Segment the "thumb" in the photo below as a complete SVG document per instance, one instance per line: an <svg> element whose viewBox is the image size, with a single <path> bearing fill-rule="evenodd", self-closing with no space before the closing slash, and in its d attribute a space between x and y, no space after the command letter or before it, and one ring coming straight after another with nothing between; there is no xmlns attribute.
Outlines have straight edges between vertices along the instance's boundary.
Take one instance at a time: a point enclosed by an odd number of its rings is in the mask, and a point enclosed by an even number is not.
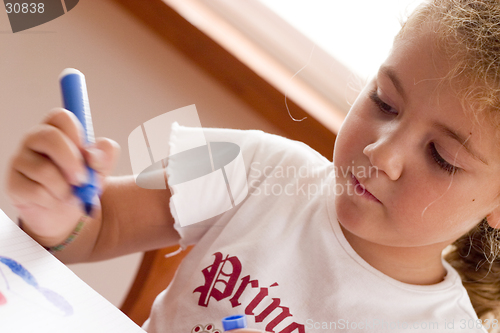
<svg viewBox="0 0 500 333"><path fill-rule="evenodd" d="M107 138L98 138L95 144L85 149L83 153L85 159L90 167L104 177L111 173L118 158L120 150L120 147L117 142Z"/></svg>

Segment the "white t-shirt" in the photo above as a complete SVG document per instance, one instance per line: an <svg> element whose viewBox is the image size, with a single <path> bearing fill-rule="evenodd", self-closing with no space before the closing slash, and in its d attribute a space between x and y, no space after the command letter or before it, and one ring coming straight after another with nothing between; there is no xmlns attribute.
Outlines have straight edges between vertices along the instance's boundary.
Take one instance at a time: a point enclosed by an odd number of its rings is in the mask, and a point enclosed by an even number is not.
<svg viewBox="0 0 500 333"><path fill-rule="evenodd" d="M449 264L443 261L447 274L445 280L435 285L425 286L406 284L391 278L373 268L356 253L345 239L336 218L334 207L334 169L332 163L305 144L262 132L221 129L203 129L208 141L233 142L241 147L248 180L249 194L242 203L222 214L199 223L181 228L177 221L175 226L181 236L181 246L197 244L183 261L169 287L156 298L150 317L143 327L150 333L222 332L221 318L236 314L247 314L248 327L270 332L407 332L485 332L478 320L458 274ZM199 129L173 126L172 140L189 140Z"/></svg>

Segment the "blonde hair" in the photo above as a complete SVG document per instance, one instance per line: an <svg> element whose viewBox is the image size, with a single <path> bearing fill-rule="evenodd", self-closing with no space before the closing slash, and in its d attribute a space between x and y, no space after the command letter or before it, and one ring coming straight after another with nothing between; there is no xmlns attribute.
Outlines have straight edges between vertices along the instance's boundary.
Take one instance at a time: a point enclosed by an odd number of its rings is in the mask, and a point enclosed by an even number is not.
<svg viewBox="0 0 500 333"><path fill-rule="evenodd" d="M497 128L500 117L500 0L429 0L420 5L410 16L395 39L404 38L410 29L420 29L424 26L432 28L431 32L434 37L436 49L449 59L453 67L447 76L443 78L443 82L453 83L459 97L466 110L471 110L476 120L481 117ZM454 242L451 251L444 257L460 274L473 306L479 318L492 313L497 319L500 314L500 231L490 227L485 219L468 233Z"/></svg>
<svg viewBox="0 0 500 333"><path fill-rule="evenodd" d="M466 110L473 111L475 116L491 116L488 120L498 127L500 116L497 111L500 107L500 1L496 0L429 0L424 2L414 11L403 25L396 39L403 38L409 29L422 29L422 27L430 24L433 31L435 46L453 65L447 76L443 78L443 82L455 83L456 91Z"/></svg>

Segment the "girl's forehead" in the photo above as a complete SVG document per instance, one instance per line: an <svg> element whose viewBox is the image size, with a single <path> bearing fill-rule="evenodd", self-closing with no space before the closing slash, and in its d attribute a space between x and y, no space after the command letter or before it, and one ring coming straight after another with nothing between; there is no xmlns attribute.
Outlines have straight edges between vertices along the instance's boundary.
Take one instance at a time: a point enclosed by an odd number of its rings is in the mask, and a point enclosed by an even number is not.
<svg viewBox="0 0 500 333"><path fill-rule="evenodd" d="M398 94L410 99L417 98L419 103L425 103L442 108L452 108L457 116L463 113L471 116L470 120L475 123L480 117L471 99L466 98L468 91L473 91L463 78L459 76L454 77L449 75L455 67L454 60L444 54L437 44L438 39L431 28L420 27L419 29L411 29L401 38L396 39L388 57L381 66L377 77L391 82ZM418 95L417 97L411 95Z"/></svg>
<svg viewBox="0 0 500 333"><path fill-rule="evenodd" d="M480 118L486 123L496 129L500 140L500 81L498 71L494 70L499 65L494 63L500 59L497 54L494 59L490 59L490 64L486 65L477 61L478 54L469 50L460 49L454 41L455 37L450 35L446 38L438 27L441 23L428 20L419 25L414 21L406 25L405 33L395 38L392 49L386 61L397 67L403 79L413 80L415 84L428 81L436 84L435 95L441 95L448 93L459 101L466 113L470 113L473 121L477 123ZM486 73L485 67L493 69L494 74Z"/></svg>
<svg viewBox="0 0 500 333"><path fill-rule="evenodd" d="M443 54L437 44L437 38L430 28L422 28L418 29L411 29L402 37L395 40L390 53L385 63L389 63L393 66L399 67L400 75L415 75L414 80L433 80L438 82L445 78L453 67L453 60Z"/></svg>

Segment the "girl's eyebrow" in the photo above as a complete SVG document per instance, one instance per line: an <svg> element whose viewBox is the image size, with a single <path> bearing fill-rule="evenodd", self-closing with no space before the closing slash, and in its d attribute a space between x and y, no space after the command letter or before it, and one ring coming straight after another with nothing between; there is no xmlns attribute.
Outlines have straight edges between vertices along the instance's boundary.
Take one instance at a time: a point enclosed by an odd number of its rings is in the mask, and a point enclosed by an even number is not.
<svg viewBox="0 0 500 333"><path fill-rule="evenodd" d="M440 123L434 123L434 127L435 127L441 132L451 138L459 142L470 155L475 159L487 165L489 165L488 164L487 160L471 147L469 140L469 138L467 138L463 135L451 129L445 125Z"/></svg>
<svg viewBox="0 0 500 333"><path fill-rule="evenodd" d="M468 138L462 135L443 124L435 123L434 126L443 133L453 139L459 142L470 155L475 159L483 163L484 164L488 165L487 160L471 147ZM389 66L381 66L379 71L389 77L397 91L401 96L405 102L407 101L406 94L402 85L393 67Z"/></svg>
<svg viewBox="0 0 500 333"><path fill-rule="evenodd" d="M393 68L389 66L381 66L380 68L380 72L381 72L390 78L397 91L402 97L405 102L407 101L406 94L400 80L399 79L394 68Z"/></svg>

